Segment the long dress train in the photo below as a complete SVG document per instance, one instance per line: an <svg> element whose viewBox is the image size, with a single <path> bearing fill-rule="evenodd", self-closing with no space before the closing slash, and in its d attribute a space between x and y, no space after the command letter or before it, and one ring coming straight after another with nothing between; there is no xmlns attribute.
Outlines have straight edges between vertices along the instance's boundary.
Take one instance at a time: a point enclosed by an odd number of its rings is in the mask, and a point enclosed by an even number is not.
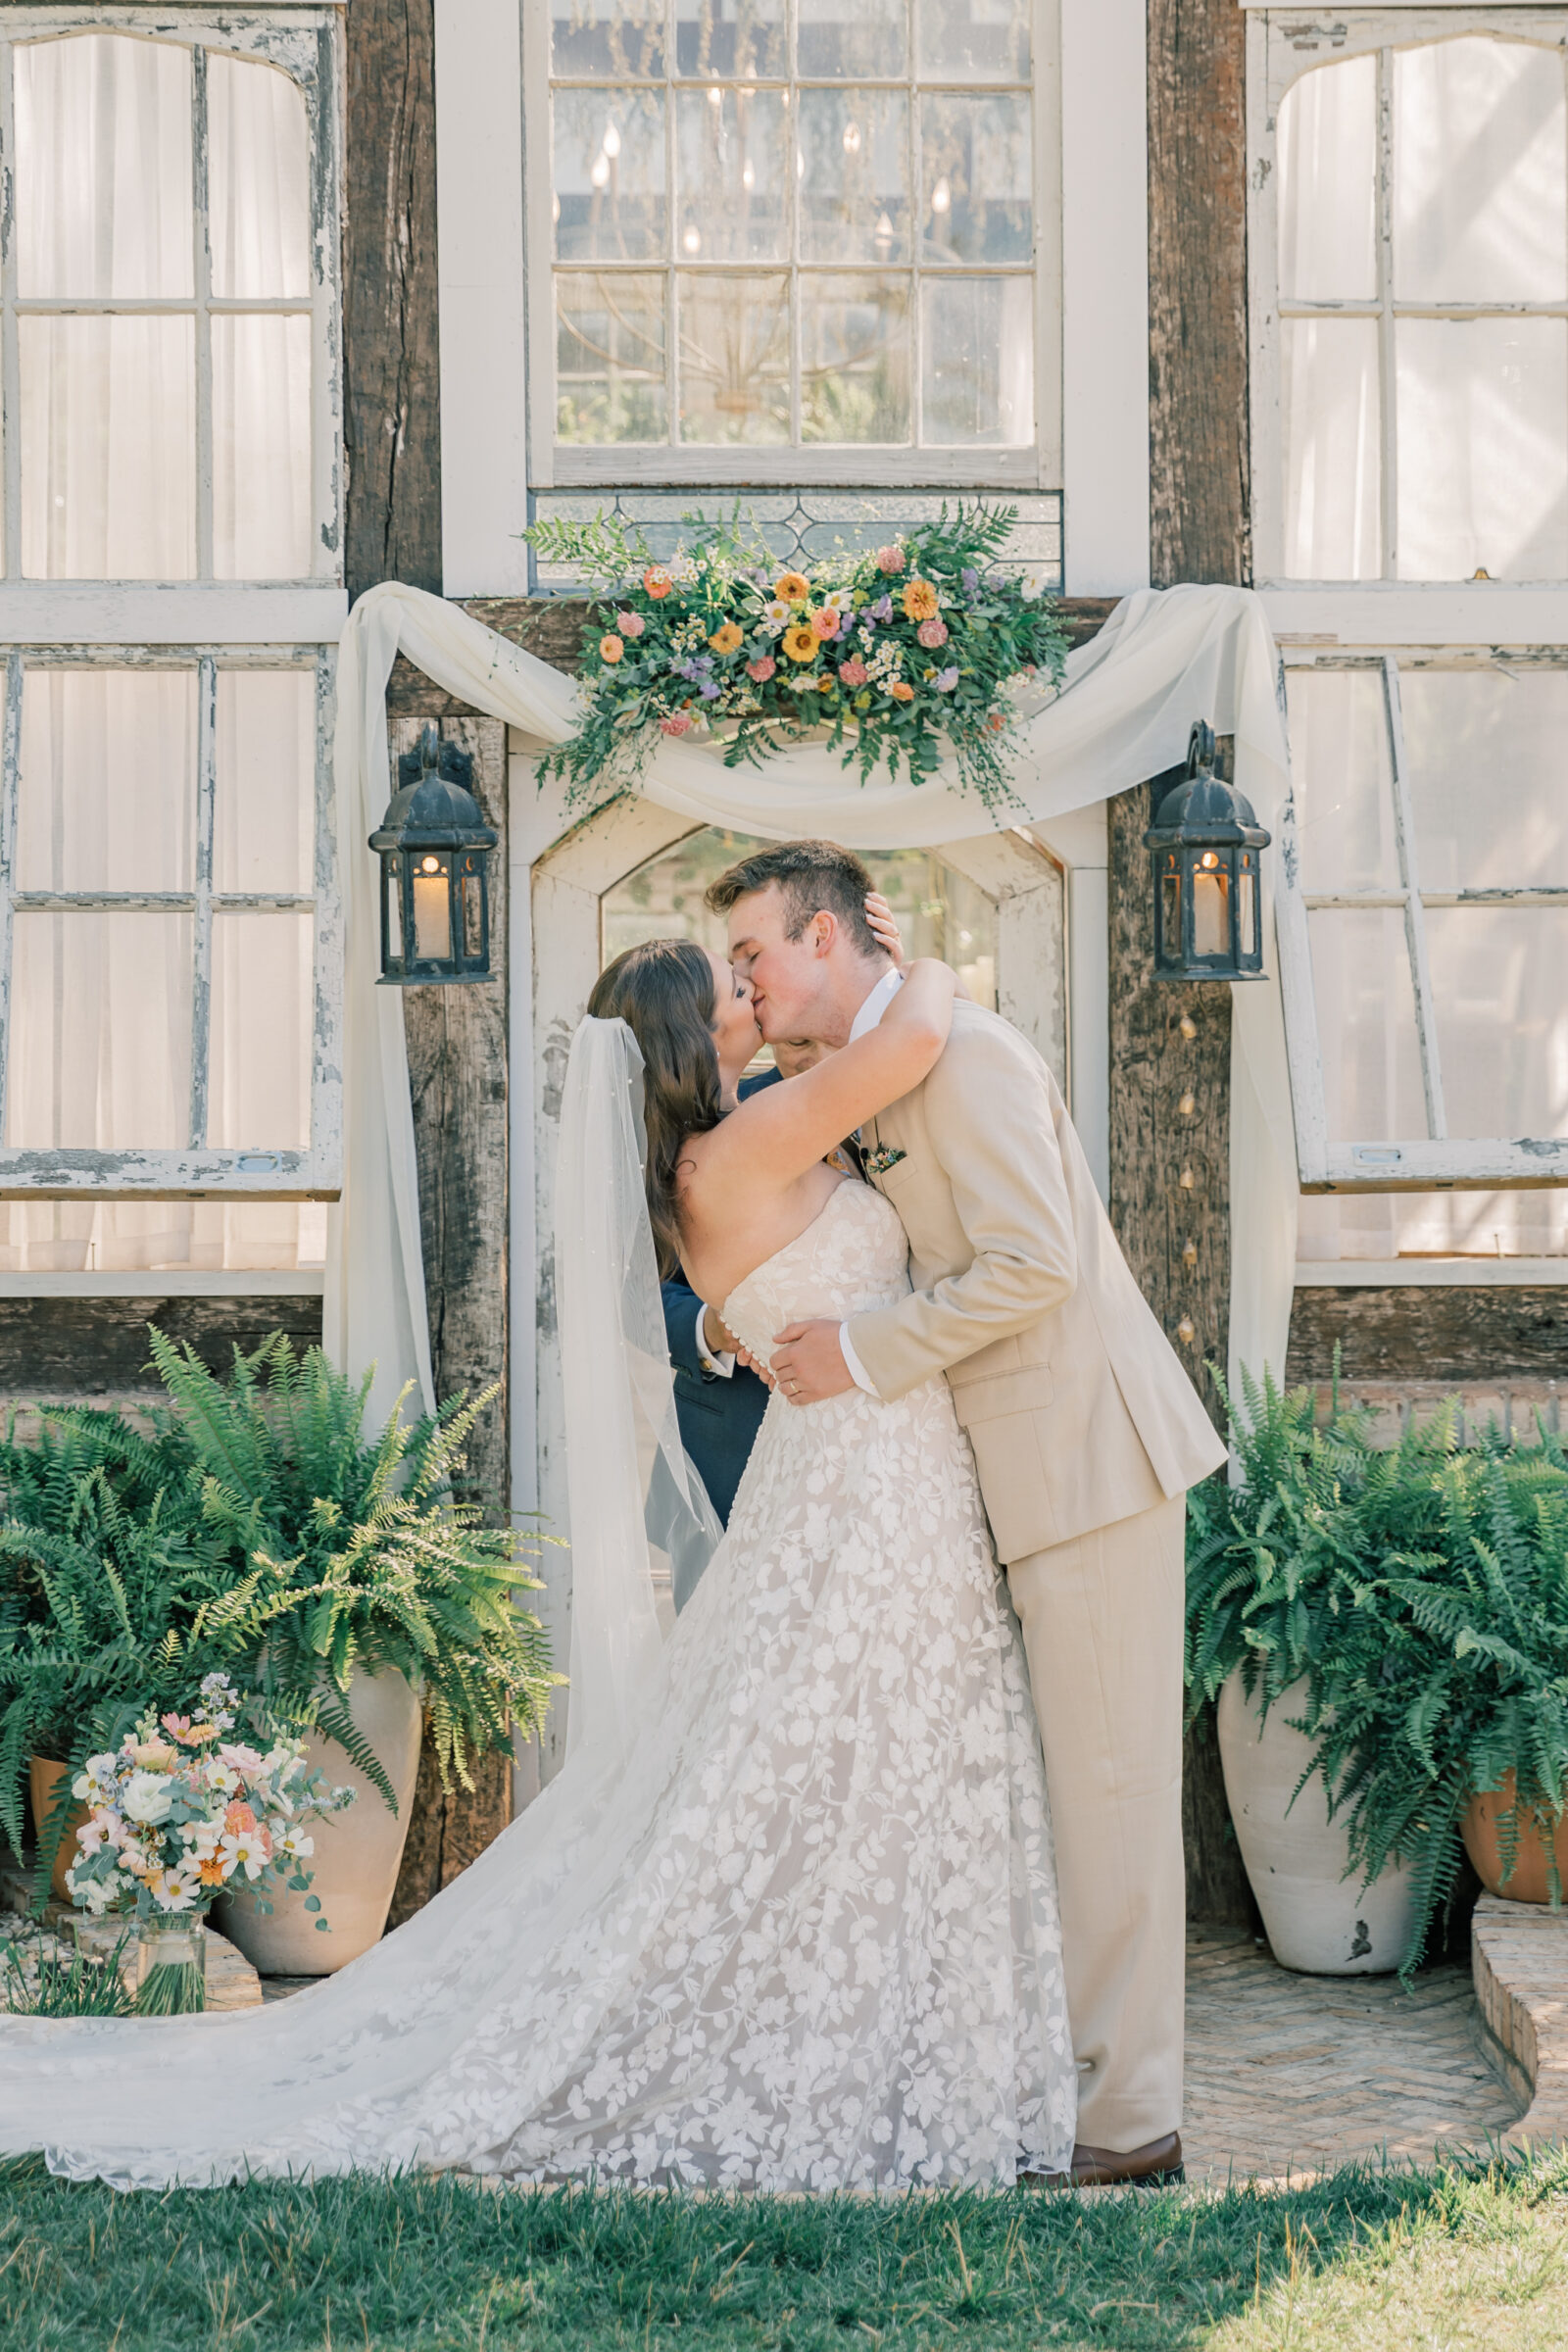
<svg viewBox="0 0 1568 2352"><path fill-rule="evenodd" d="M1010 2182L1019 2170L1059 2168L1071 2152L1076 2102L1043 1768L1016 1626L990 1549L971 1460L945 1383L936 1380L891 1405L857 1392L803 1410L772 1398L724 1540L663 1652L663 1690L623 1762L572 1761L522 1817L422 1913L334 1979L261 2011L162 2022L0 2020L0 2149L43 2149L57 2172L132 2186L422 2163L531 2181L576 2176L792 2191ZM906 1241L893 1209L867 1186L845 1182L809 1228L739 1286L723 1310L732 1329L761 1353L787 1319L851 1314L906 1291Z"/></svg>

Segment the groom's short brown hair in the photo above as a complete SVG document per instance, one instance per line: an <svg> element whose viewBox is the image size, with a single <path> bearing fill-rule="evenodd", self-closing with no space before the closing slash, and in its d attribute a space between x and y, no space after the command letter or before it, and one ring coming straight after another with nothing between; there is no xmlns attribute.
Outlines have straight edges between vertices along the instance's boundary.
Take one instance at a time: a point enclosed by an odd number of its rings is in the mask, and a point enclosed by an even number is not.
<svg viewBox="0 0 1568 2352"><path fill-rule="evenodd" d="M863 901L873 885L869 871L853 852L822 839L781 843L751 855L720 874L706 892L706 904L712 913L727 913L739 899L777 883L784 903L786 938L797 940L817 911L829 911L839 920L857 951L866 956L885 955L867 921Z"/></svg>

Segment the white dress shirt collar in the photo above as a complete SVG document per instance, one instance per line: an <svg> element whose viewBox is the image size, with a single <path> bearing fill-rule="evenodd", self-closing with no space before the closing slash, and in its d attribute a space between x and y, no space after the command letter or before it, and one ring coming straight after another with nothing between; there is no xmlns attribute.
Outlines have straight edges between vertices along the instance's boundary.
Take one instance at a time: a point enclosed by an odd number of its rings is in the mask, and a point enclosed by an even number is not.
<svg viewBox="0 0 1568 2352"><path fill-rule="evenodd" d="M847 1043L853 1044L878 1026L882 1018L904 982L904 975L898 968L892 968L886 972L869 993L855 1016Z"/></svg>

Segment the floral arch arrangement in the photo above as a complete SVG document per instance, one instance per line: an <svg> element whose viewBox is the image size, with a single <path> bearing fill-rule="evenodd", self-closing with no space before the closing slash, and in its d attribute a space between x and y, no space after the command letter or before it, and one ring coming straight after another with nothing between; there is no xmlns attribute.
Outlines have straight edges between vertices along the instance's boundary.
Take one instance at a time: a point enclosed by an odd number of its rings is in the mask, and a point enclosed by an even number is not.
<svg viewBox="0 0 1568 2352"><path fill-rule="evenodd" d="M1043 567L1006 568L999 562L1017 511L963 505L874 552L838 552L804 569L780 569L740 506L716 523L691 514L692 538L667 564L657 560L640 533L612 518L539 521L524 534L540 555L599 584L578 674L586 710L578 731L542 760L541 774L564 779L571 802L631 789L662 737L722 740L724 763L757 762L794 742L824 739L865 782L879 763L918 784L951 755L961 782L994 813L1011 803L1006 738L1023 694L1042 698L1061 685L1067 644Z"/></svg>

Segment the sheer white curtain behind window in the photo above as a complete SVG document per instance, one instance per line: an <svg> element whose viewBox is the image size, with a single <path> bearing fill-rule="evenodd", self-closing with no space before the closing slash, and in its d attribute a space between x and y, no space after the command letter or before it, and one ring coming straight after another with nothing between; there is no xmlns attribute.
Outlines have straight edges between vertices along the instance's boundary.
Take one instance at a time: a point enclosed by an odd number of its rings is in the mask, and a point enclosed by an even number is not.
<svg viewBox="0 0 1568 2352"><path fill-rule="evenodd" d="M192 178L193 61L188 47L118 33L94 33L22 44L16 49L18 289L22 297L189 304L197 293L198 239L210 230L212 293L224 300L299 298L299 315L142 311L104 315L24 316L19 318L23 563L28 577L159 579L301 577L311 572L311 363L308 126L303 93L281 72L256 59L209 57L208 223L197 221ZM213 482L211 544L198 543L197 403L202 338L209 335Z"/></svg>
<svg viewBox="0 0 1568 2352"><path fill-rule="evenodd" d="M16 913L5 1142L24 1148L181 1149L190 1141L194 923L189 911L23 910ZM197 673L188 667L169 670L29 670L24 678L15 877L22 892L190 891L195 873ZM239 1147L295 1148L308 1143L315 931L309 911L215 913L210 1036L209 1141ZM233 671L219 673L213 877L219 892L311 893L315 832L314 673ZM0 1204L0 1271L291 1268L322 1262L325 1207L295 1204L69 1201Z"/></svg>

